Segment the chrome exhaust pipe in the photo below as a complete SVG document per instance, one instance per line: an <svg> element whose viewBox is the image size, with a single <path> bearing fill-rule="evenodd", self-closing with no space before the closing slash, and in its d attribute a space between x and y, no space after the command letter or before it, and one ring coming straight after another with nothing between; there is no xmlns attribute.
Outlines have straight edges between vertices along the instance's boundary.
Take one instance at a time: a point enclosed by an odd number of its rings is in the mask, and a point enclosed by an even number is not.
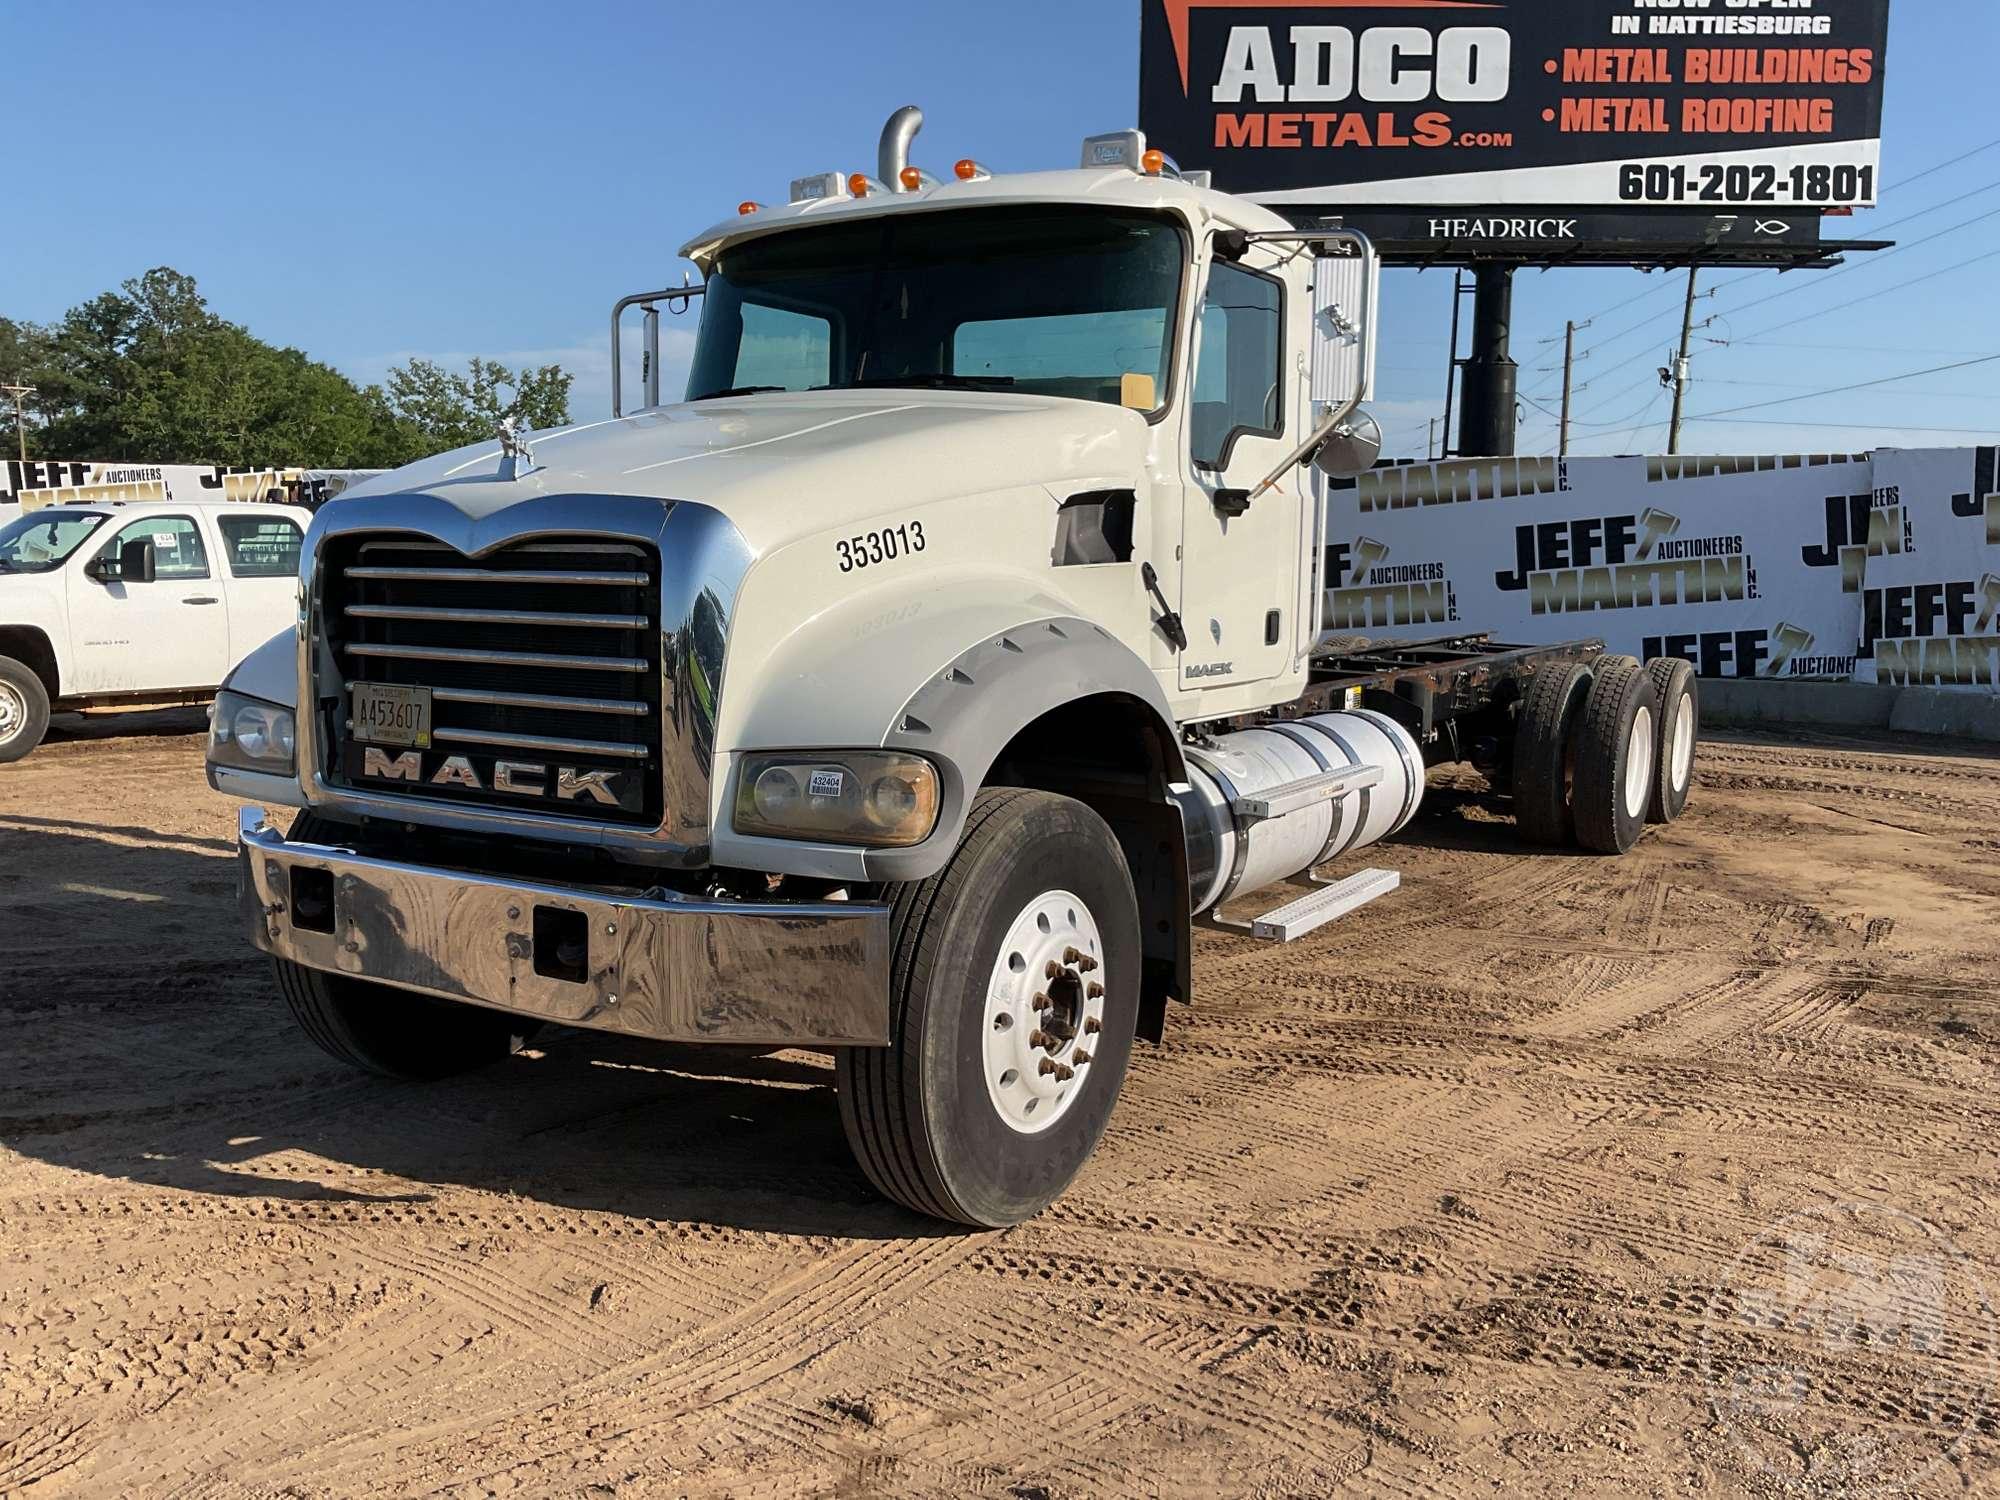
<svg viewBox="0 0 2000 1500"><path fill-rule="evenodd" d="M902 171L909 163L911 144L922 127L924 116L919 106L907 105L896 110L889 118L882 132L878 148L878 179L889 192L905 191L900 178Z"/></svg>

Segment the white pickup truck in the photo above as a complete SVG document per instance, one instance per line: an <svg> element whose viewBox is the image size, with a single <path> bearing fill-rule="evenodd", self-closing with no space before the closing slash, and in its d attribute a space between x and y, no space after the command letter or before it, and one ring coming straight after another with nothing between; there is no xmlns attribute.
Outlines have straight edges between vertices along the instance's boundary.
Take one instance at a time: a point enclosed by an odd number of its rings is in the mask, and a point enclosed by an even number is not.
<svg viewBox="0 0 2000 1500"><path fill-rule="evenodd" d="M305 513L293 507L245 503L76 504L51 506L20 515L0 526L0 763L21 759L41 743L53 711L135 704L195 703L210 700L236 660L294 622Z"/></svg>

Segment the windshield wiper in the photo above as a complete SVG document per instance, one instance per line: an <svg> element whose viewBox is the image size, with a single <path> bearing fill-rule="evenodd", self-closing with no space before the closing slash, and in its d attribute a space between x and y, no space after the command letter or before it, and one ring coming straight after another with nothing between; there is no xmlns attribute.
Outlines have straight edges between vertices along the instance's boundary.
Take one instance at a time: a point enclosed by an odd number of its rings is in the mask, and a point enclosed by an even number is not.
<svg viewBox="0 0 2000 1500"><path fill-rule="evenodd" d="M708 392L687 399L691 401L743 396L762 393L783 392L787 387L776 385L745 385Z"/></svg>
<svg viewBox="0 0 2000 1500"><path fill-rule="evenodd" d="M815 387L814 390L829 390L907 387L945 389L986 389L1012 387L1015 383L1014 377L997 375L987 376L937 373L917 373L902 376L874 377Z"/></svg>

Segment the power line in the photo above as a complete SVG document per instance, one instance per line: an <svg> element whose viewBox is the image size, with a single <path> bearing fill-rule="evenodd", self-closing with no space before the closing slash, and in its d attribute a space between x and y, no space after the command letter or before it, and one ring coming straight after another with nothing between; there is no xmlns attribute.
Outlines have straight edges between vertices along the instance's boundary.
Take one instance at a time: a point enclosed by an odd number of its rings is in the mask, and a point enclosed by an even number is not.
<svg viewBox="0 0 2000 1500"><path fill-rule="evenodd" d="M1822 318L1856 304L1877 297L1899 294L1930 280L2000 256L2000 249L1996 249L1900 283L1884 292L1864 293L1828 308L1817 310L1814 316ZM1788 319L1741 336L1731 342L1731 346L1741 346L1752 342L1766 333L1793 326L1793 320Z"/></svg>
<svg viewBox="0 0 2000 1500"><path fill-rule="evenodd" d="M1701 414L1702 419L1710 419L1721 416L1867 389L1918 377L2000 361L2000 352L1963 361L1847 385L1815 391L1805 395L1791 396Z"/></svg>
<svg viewBox="0 0 2000 1500"><path fill-rule="evenodd" d="M1719 417L1685 419L1692 422L1708 422L1723 425L1745 425L1769 427L1790 427L1836 429L1848 431L1883 431L1995 435L2000 429L1993 426L1959 427L1928 426L1897 423L1867 423Z"/></svg>
<svg viewBox="0 0 2000 1500"><path fill-rule="evenodd" d="M1867 232L1873 235L1878 235L1933 213L1955 206L2000 187L2000 178L1996 180L1917 210L1898 218L1879 225L1871 224L1866 226ZM1732 278L1717 285L1713 290L1718 292L1732 286L1761 277L1765 268L1761 268L1745 275ZM1909 246L1897 246L1874 257L1878 260ZM1955 160L1966 159L1962 157Z"/></svg>
<svg viewBox="0 0 2000 1500"><path fill-rule="evenodd" d="M1732 314L1739 314L1752 308L1805 291L1821 289L1830 281L1862 269L1872 269L1900 254L2000 215L2000 209L1994 209L1917 240L1871 256L1868 260L1845 266L1826 275L1779 291L1732 309Z"/></svg>

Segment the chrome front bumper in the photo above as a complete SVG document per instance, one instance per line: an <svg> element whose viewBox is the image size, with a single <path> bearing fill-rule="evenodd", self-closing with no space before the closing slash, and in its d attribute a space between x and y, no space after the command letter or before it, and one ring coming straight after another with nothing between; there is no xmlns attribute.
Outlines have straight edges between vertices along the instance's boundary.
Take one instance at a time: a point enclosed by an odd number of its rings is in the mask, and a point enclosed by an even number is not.
<svg viewBox="0 0 2000 1500"><path fill-rule="evenodd" d="M239 814L239 895L254 943L265 952L305 966L543 1020L663 1040L762 1045L885 1045L889 1035L889 914L886 906L858 902L740 903L685 897L645 898L504 880L383 860L333 846L291 842L255 806ZM579 980L551 976L546 933L557 927L588 936Z"/></svg>

